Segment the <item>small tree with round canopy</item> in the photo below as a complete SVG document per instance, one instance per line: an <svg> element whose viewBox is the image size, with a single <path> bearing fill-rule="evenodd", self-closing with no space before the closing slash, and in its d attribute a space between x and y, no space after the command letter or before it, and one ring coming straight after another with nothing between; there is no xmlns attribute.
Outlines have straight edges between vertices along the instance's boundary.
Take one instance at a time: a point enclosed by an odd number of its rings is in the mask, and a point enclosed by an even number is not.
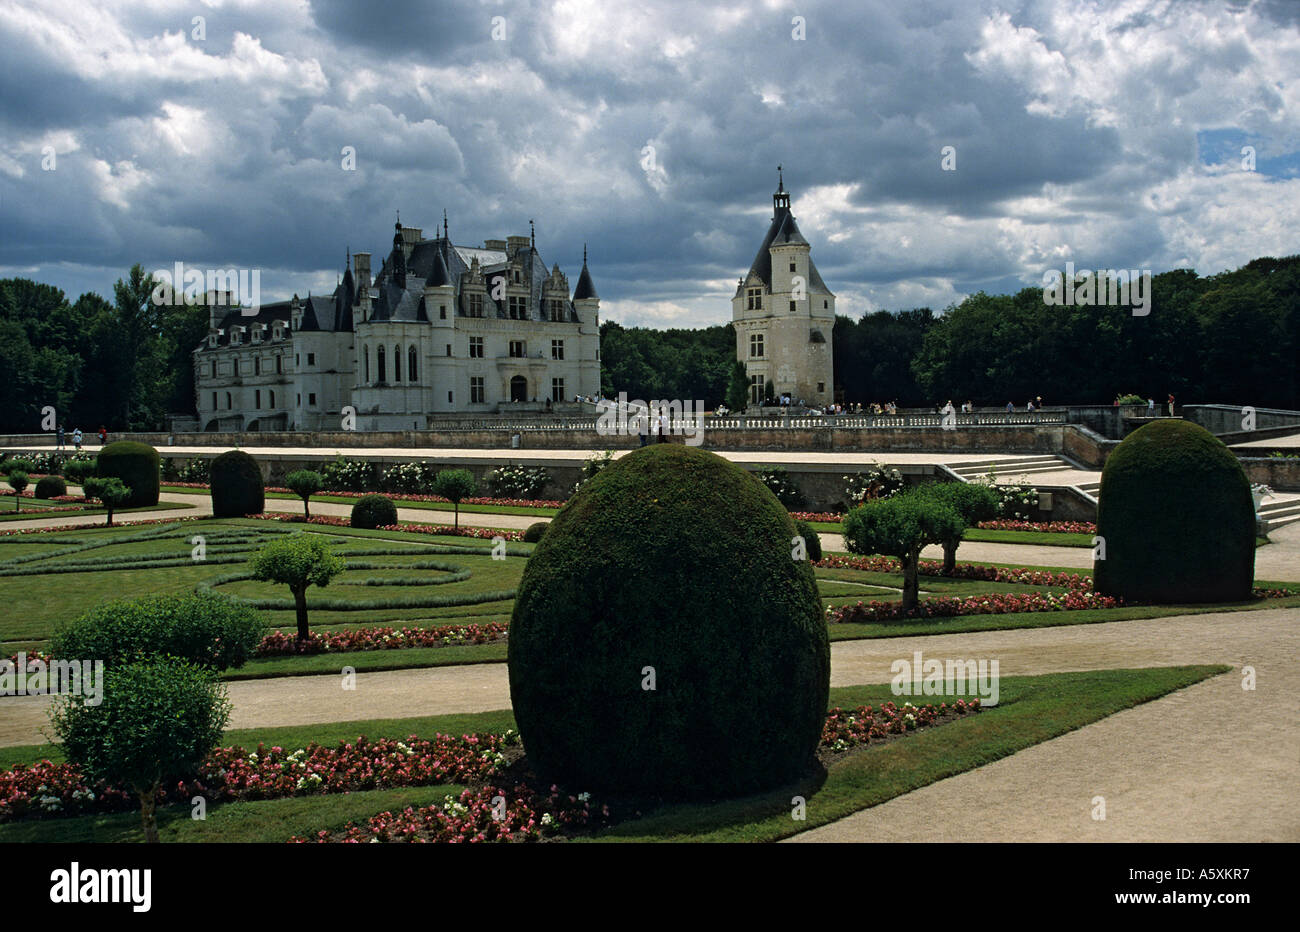
<svg viewBox="0 0 1300 932"><path fill-rule="evenodd" d="M29 474L21 469L16 468L9 471L6 480L15 493L15 510L19 512L21 501L22 493L26 488L29 482Z"/></svg>
<svg viewBox="0 0 1300 932"><path fill-rule="evenodd" d="M84 480L83 489L84 497L98 499L104 506L107 513L107 526L111 526L114 510L124 506L131 500L132 494L131 489L123 484L121 480L115 477L107 478L92 476Z"/></svg>
<svg viewBox="0 0 1300 932"><path fill-rule="evenodd" d="M304 511L305 519L310 519L309 501L312 494L320 491L324 485L324 480L320 473L306 469L294 471L288 474L285 479L285 486L302 498L304 505Z"/></svg>
<svg viewBox="0 0 1300 932"><path fill-rule="evenodd" d="M454 526L458 529L458 518L459 504L463 499L474 495L477 489L477 484L471 472L463 469L454 469L439 472L434 481L432 488L434 494L446 498L454 504Z"/></svg>
<svg viewBox="0 0 1300 932"><path fill-rule="evenodd" d="M940 541L944 550L943 574L950 575L955 571L956 555L965 529L997 516L1000 506L999 497L990 487L981 483L953 482L935 482L916 487L916 493L949 504L964 522L961 531Z"/></svg>
<svg viewBox="0 0 1300 932"><path fill-rule="evenodd" d="M870 501L847 513L842 523L847 548L853 553L890 555L900 559L903 574L902 607L905 612L914 609L919 601L918 570L921 550L928 544L936 544L953 537L960 538L964 525L961 516L949 503L915 492L909 492L889 499Z"/></svg>
<svg viewBox="0 0 1300 932"><path fill-rule="evenodd" d="M299 533L272 541L256 551L250 559L250 568L255 579L288 585L295 599L298 640L306 640L309 636L308 615L306 601L306 589L312 585L323 587L346 568L346 562L330 550L327 544L315 536Z"/></svg>
<svg viewBox="0 0 1300 932"><path fill-rule="evenodd" d="M145 842L157 843L156 800L162 783L193 776L207 755L218 745L229 717L230 703L214 672L194 664L169 658L151 657L107 668L100 702L91 706L85 696L69 694L57 700L51 712L52 726L66 756L88 778L130 788L139 798Z"/></svg>

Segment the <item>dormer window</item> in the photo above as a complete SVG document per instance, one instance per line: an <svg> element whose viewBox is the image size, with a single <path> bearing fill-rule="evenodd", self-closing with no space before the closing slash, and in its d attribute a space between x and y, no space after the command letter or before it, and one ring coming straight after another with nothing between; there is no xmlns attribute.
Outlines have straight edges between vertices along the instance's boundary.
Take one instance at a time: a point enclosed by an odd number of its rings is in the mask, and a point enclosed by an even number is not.
<svg viewBox="0 0 1300 932"><path fill-rule="evenodd" d="M251 330L252 336L252 342L257 343L261 342L263 337L263 330L261 325L258 325Z"/></svg>
<svg viewBox="0 0 1300 932"><path fill-rule="evenodd" d="M749 288L746 293L747 295L747 310L753 310L762 309L762 288Z"/></svg>
<svg viewBox="0 0 1300 932"><path fill-rule="evenodd" d="M230 333L230 345L238 345L240 342L240 328L233 328Z"/></svg>
<svg viewBox="0 0 1300 932"><path fill-rule="evenodd" d="M283 339L283 329L277 325L272 329L272 337L273 341L279 341Z"/></svg>
<svg viewBox="0 0 1300 932"><path fill-rule="evenodd" d="M208 339L209 347L213 348L217 347L219 338L222 332L223 331L218 330L210 333Z"/></svg>

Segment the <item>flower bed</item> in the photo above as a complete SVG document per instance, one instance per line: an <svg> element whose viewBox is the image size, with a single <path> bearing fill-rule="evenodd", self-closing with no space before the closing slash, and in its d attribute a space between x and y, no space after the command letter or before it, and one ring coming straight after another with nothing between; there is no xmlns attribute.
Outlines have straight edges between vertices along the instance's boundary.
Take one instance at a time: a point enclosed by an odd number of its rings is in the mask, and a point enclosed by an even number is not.
<svg viewBox="0 0 1300 932"><path fill-rule="evenodd" d="M876 601L826 608L827 624L844 623L867 623L982 614L1001 614L1075 610L1118 607L1124 604L1122 600L1088 591L1075 590L1059 595L1048 593L1005 593L964 597L939 597L924 600L911 610L904 613L900 602L886 602Z"/></svg>
<svg viewBox="0 0 1300 932"><path fill-rule="evenodd" d="M998 519L981 522L976 526L980 529L993 530L1023 531L1050 533L1073 533L1096 534L1096 524L1091 522L1061 521L1036 522L1032 521L1008 519Z"/></svg>
<svg viewBox="0 0 1300 932"><path fill-rule="evenodd" d="M794 520L800 520L808 522L817 522L838 523L842 521L843 515L836 513L827 513L796 511L790 511L790 517Z"/></svg>
<svg viewBox="0 0 1300 932"><path fill-rule="evenodd" d="M919 575L937 576L1024 585L1047 586L1085 591L1092 589L1092 577L1078 573L1054 572L1021 568L996 567L971 564L957 564L951 574L944 574L942 561L923 560L919 562ZM872 572L901 573L901 563L895 558L883 556L861 557L848 557L828 556L814 565L821 567L853 569Z"/></svg>
<svg viewBox="0 0 1300 932"><path fill-rule="evenodd" d="M821 740L821 748L826 751L840 752L877 740L883 740L892 734L896 735L939 723L951 714L960 716L980 711L980 699L958 700L951 705L942 702L937 706L930 704L918 707L907 701L901 707L887 701L877 710L869 705L847 710L836 707L828 713Z"/></svg>
<svg viewBox="0 0 1300 932"><path fill-rule="evenodd" d="M158 804L187 803L198 794L212 801L245 801L407 786L418 786L486 780L506 761L502 749L519 742L517 734L508 731L504 736L488 734L457 737L438 735L428 740L411 736L405 741L382 739L371 741L362 736L354 742L328 747L313 743L291 753L261 745L251 753L240 747L218 748L203 762L195 779L170 783L159 790ZM88 785L76 767L68 763L54 764L47 760L32 766L19 765L0 773L0 822L26 818L41 818L138 809L139 801L132 792L100 783Z"/></svg>
<svg viewBox="0 0 1300 932"><path fill-rule="evenodd" d="M498 536L508 541L522 541L523 531L462 526L458 528L446 525L412 524L399 524L379 526L378 530L396 531L443 536L458 536L491 540ZM338 527L351 527L350 519L340 516L322 516L314 515L307 520L303 516L272 512L245 516L253 519L294 523L306 523Z"/></svg>
<svg viewBox="0 0 1300 932"><path fill-rule="evenodd" d="M483 624L445 625L428 628L412 628L372 627L325 633L312 631L306 640L301 641L291 632L275 631L265 636L255 650L255 656L262 657L425 647L439 647L460 644L481 644L500 640L507 633L508 625L498 622L489 622Z"/></svg>

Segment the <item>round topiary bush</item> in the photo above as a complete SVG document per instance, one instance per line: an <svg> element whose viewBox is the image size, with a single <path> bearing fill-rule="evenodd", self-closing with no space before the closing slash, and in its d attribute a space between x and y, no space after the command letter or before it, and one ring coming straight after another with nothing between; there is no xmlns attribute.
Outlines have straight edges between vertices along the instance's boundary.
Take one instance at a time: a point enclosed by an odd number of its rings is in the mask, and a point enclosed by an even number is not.
<svg viewBox="0 0 1300 932"><path fill-rule="evenodd" d="M251 514L259 514L264 511L265 497L262 473L254 457L242 451L234 450L222 454L213 459L210 466L210 491L214 517L238 517Z"/></svg>
<svg viewBox="0 0 1300 932"><path fill-rule="evenodd" d="M829 691L829 644L811 564L790 559L794 524L780 503L758 478L719 456L688 445L660 444L632 451L589 479L553 520L525 566L510 627L508 661L513 709L529 760L543 778L574 788L681 798L743 795L788 783L809 772L823 726Z"/></svg>
<svg viewBox="0 0 1300 932"><path fill-rule="evenodd" d="M96 459L96 474L102 478L119 478L131 493L123 508L144 507L158 504L160 481L160 458L156 449L147 444L131 441L117 441L102 447Z"/></svg>
<svg viewBox="0 0 1300 932"><path fill-rule="evenodd" d="M362 496L352 507L350 525L355 528L373 529L383 526L398 524L397 508L389 498L376 494Z"/></svg>
<svg viewBox="0 0 1300 932"><path fill-rule="evenodd" d="M1100 487L1097 535L1104 540L1104 558L1094 561L1094 583L1098 592L1132 601L1187 603L1244 600L1252 593L1255 550L1255 517L1249 483L1237 459L1220 440L1194 423L1163 419L1139 428L1119 444L1106 461Z"/></svg>
<svg viewBox="0 0 1300 932"><path fill-rule="evenodd" d="M805 543L807 559L812 562L820 561L822 557L822 550L819 535L808 522L800 520L795 522L796 534L802 537Z"/></svg>
<svg viewBox="0 0 1300 932"><path fill-rule="evenodd" d="M523 537L523 542L534 543L539 542L547 529L549 522L535 522L528 527L524 532Z"/></svg>
<svg viewBox="0 0 1300 932"><path fill-rule="evenodd" d="M40 499L51 499L57 496L67 495L67 484L63 477L55 475L46 475L36 483L34 495Z"/></svg>

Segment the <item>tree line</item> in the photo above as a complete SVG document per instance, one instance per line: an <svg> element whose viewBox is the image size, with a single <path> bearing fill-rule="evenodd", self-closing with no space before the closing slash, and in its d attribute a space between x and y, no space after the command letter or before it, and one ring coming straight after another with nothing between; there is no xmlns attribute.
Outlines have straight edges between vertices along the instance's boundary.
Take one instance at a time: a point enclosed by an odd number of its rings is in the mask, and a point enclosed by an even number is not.
<svg viewBox="0 0 1300 932"><path fill-rule="evenodd" d="M1013 295L975 294L939 313L927 308L837 316L833 333L835 384L846 404L896 401L901 407L940 406L948 400L998 407L1040 396L1049 404L1108 403L1121 394L1259 406L1300 410L1300 256L1258 258L1235 270L1203 277L1188 269L1153 275L1150 313L1136 316L1128 306L1045 304L1041 287L1026 288ZM158 305L151 301L152 280L138 264L114 285L112 302L90 292L71 302L55 287L16 277L0 283L0 433L39 432L43 407L54 406L58 421L70 429L162 430L167 414L195 414L192 353L207 334L207 310L200 305ZM748 381L736 356L732 326L659 330L605 322L601 326L601 390L609 398L621 391L636 399L702 399L710 409L725 400L733 409L743 405Z"/></svg>

